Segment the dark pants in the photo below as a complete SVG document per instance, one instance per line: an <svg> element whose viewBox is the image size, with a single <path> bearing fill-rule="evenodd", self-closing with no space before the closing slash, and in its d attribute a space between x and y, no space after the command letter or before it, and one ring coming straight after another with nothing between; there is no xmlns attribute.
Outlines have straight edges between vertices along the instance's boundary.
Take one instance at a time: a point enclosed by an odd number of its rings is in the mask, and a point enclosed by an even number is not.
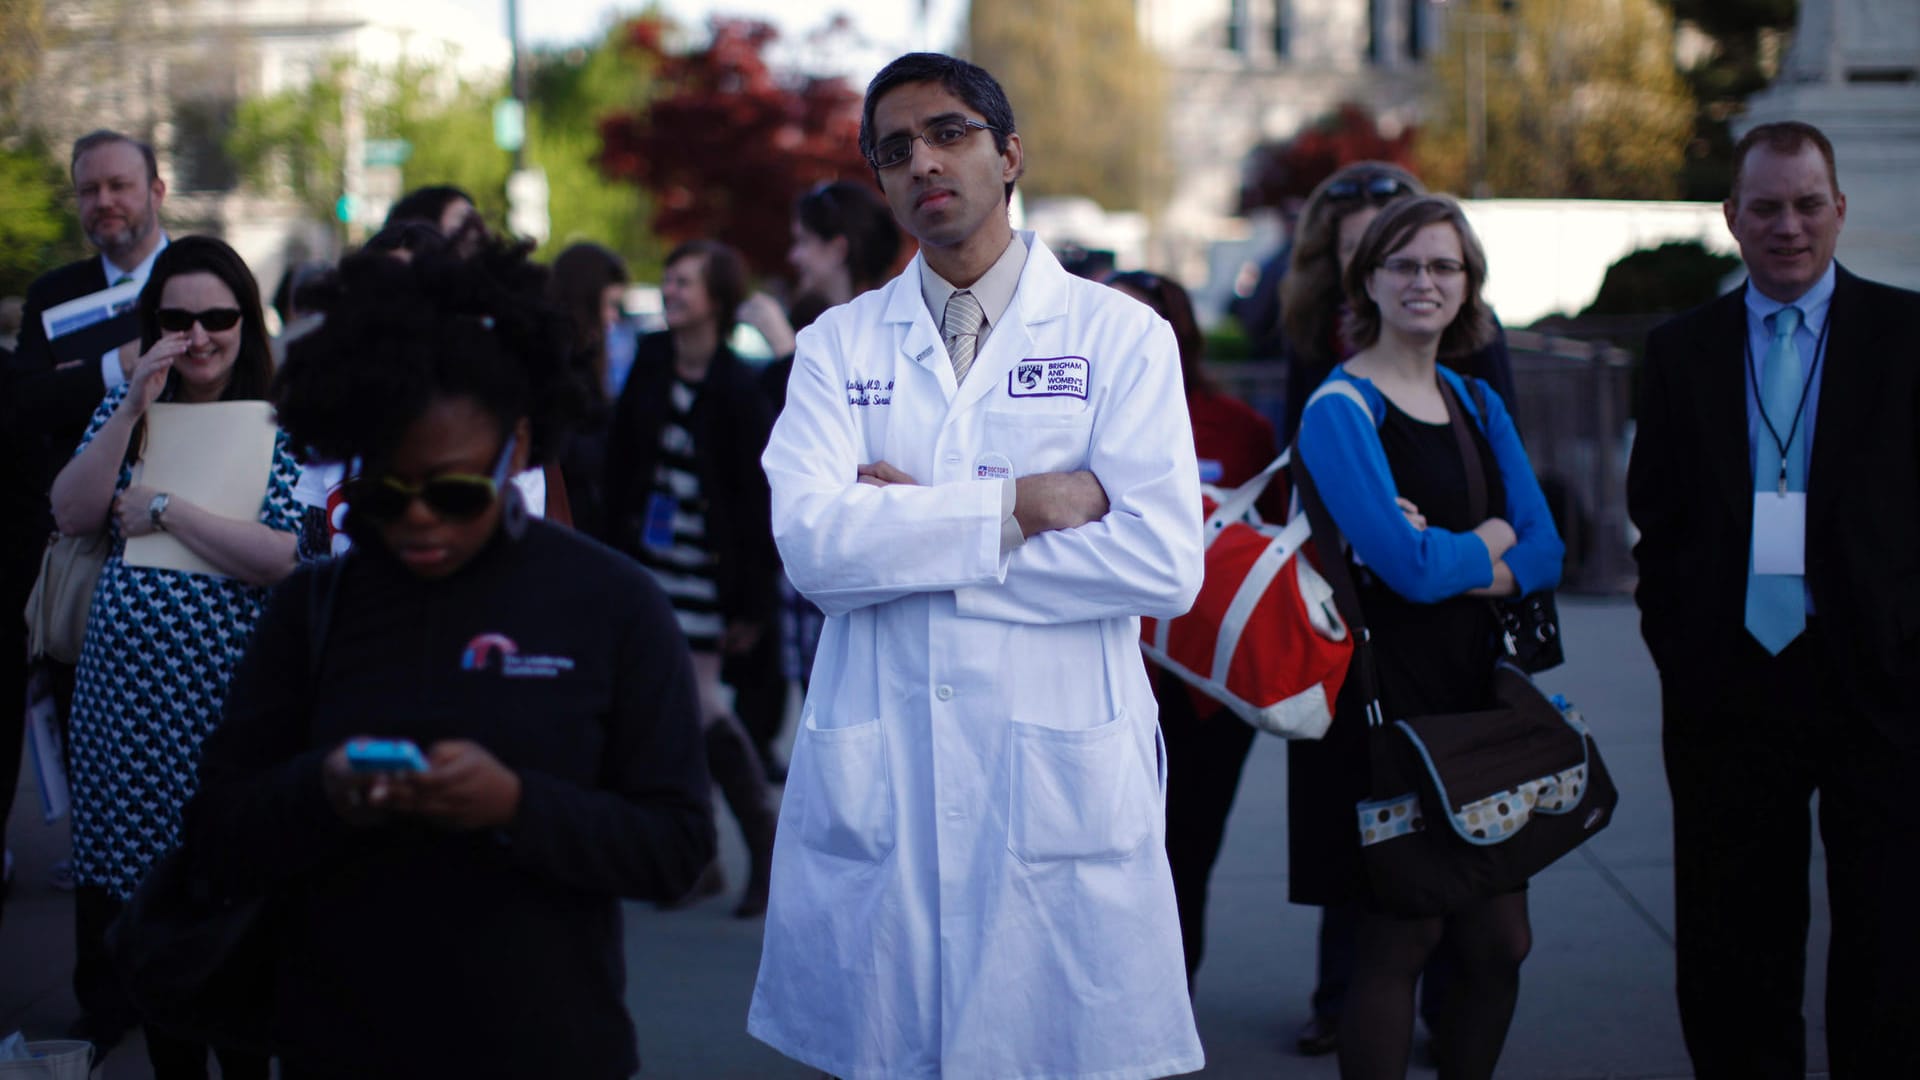
<svg viewBox="0 0 1920 1080"><path fill-rule="evenodd" d="M779 617L769 617L755 647L743 655L726 657L722 679L734 689L734 711L760 757L764 769L771 774L783 776L784 772L772 748L781 732L786 713L788 685L781 663L782 641Z"/></svg>
<svg viewBox="0 0 1920 1080"><path fill-rule="evenodd" d="M1166 847L1173 878L1190 991L1204 953L1206 908L1210 875L1222 843L1227 820L1256 731L1222 706L1203 717L1197 716L1184 683L1164 670L1150 668L1156 678L1162 733L1167 747Z"/></svg>
<svg viewBox="0 0 1920 1080"><path fill-rule="evenodd" d="M0 619L0 844L4 843L10 810L16 795L24 740L27 675L25 621L20 617L38 573L38 550L28 551L19 538L0 537L0 612L8 616ZM4 892L0 892L0 902L4 902Z"/></svg>
<svg viewBox="0 0 1920 1080"><path fill-rule="evenodd" d="M1744 638L1739 657L1708 689L1663 684L1663 741L1674 806L1678 994L1683 1033L1700 1080L1804 1077L1807 1038L1802 1010L1809 911L1810 803L1817 792L1832 925L1826 986L1829 1067L1836 1080L1920 1076L1920 978L1920 924L1911 911L1920 886L1920 826L1905 805L1920 751L1894 746L1848 703L1848 689L1827 670L1818 619L1776 658Z"/></svg>
<svg viewBox="0 0 1920 1080"><path fill-rule="evenodd" d="M75 889L76 962L73 987L96 1038L132 1027L140 1021L119 983L104 949L105 932L125 905L101 887L81 885ZM156 1080L207 1080L207 1045L171 1037L149 1026L144 1032L149 1060ZM215 1048L223 1076L231 1080L267 1080L268 1058Z"/></svg>

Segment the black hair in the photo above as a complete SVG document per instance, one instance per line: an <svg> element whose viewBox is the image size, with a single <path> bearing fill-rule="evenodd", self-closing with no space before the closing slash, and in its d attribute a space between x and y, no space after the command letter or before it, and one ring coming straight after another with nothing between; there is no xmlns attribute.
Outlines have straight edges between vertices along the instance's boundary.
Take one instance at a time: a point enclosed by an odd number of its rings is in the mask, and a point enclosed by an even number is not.
<svg viewBox="0 0 1920 1080"><path fill-rule="evenodd" d="M437 230L447 206L460 199L474 205L472 197L462 189L451 185L433 185L418 188L406 193L391 206L382 228L409 221L423 221L431 223Z"/></svg>
<svg viewBox="0 0 1920 1080"><path fill-rule="evenodd" d="M273 359L265 326L259 286L250 269L234 249L214 236L195 235L176 238L160 251L137 302L143 354L163 336L157 319L164 287L171 278L190 273L211 273L233 293L242 314L240 348L221 400L261 400L267 397L273 374ZM178 373L168 376L168 393L174 392Z"/></svg>
<svg viewBox="0 0 1920 1080"><path fill-rule="evenodd" d="M271 305L280 317L283 330L300 314L318 310L317 298L322 294L316 287L331 271L331 265L318 259L290 264L286 267L272 297Z"/></svg>
<svg viewBox="0 0 1920 1080"><path fill-rule="evenodd" d="M469 397L497 419L503 431L524 417L531 426L530 462L545 462L585 408L586 390L569 361L567 320L541 297L545 278L527 262L525 246L497 245L465 260L446 250L417 253L409 262L367 250L346 257L333 277L321 326L291 343L272 391L280 425L305 458L346 462L358 456L375 467L388 460L405 433L435 399Z"/></svg>
<svg viewBox="0 0 1920 1080"><path fill-rule="evenodd" d="M449 246L449 241L439 228L437 221L431 222L412 218L390 222L363 243L362 251L383 253L406 252L409 256L442 251Z"/></svg>
<svg viewBox="0 0 1920 1080"><path fill-rule="evenodd" d="M618 254L598 244L581 242L569 246L554 259L546 297L568 317L570 325L573 362L591 374L591 392L597 406L605 396L604 386L607 373L607 328L602 322L602 301L607 287L626 284L630 280L625 262Z"/></svg>
<svg viewBox="0 0 1920 1080"><path fill-rule="evenodd" d="M854 293L865 292L881 284L897 257L900 246L900 231L887 204L868 186L845 179L817 186L797 198L793 215L805 229L824 240L847 238L846 267Z"/></svg>
<svg viewBox="0 0 1920 1080"><path fill-rule="evenodd" d="M738 312L748 293L748 278L745 260L735 248L722 242L704 239L697 239L680 244L671 251L662 265L667 268L687 257L699 257L703 260L701 278L714 310L720 344L728 343L738 323Z"/></svg>
<svg viewBox="0 0 1920 1080"><path fill-rule="evenodd" d="M1190 396L1197 391L1212 393L1214 388L1204 371L1205 337L1201 329L1188 291L1176 279L1149 271L1138 270L1113 274L1104 282L1111 287L1129 289L1146 298L1147 305L1169 324L1174 333L1181 363L1184 390Z"/></svg>
<svg viewBox="0 0 1920 1080"><path fill-rule="evenodd" d="M80 137L73 145L70 160L70 176L76 175L79 158L99 146L115 143L129 145L141 153L147 172L147 180L150 185L158 179L157 157L152 145L122 133L108 129L99 129Z"/></svg>
<svg viewBox="0 0 1920 1080"><path fill-rule="evenodd" d="M903 55L891 62L872 78L866 89L858 144L861 155L871 163L878 134L873 130L876 105L887 93L900 86L914 83L935 82L980 114L991 128L997 151L1005 153L1010 139L1017 131L1013 109L998 81L986 70L967 61L943 54L920 52ZM1006 196L1010 199L1015 185L1014 180L1006 184Z"/></svg>

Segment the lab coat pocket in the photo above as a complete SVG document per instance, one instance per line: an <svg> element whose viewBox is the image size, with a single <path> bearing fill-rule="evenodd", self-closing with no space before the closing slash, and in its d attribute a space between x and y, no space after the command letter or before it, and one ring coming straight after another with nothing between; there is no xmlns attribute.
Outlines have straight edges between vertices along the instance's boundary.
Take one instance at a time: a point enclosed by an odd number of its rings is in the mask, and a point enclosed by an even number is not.
<svg viewBox="0 0 1920 1080"><path fill-rule="evenodd" d="M984 450L1005 455L1010 460L1014 477L1083 469L1088 465L1093 411L1077 401L1068 401L1069 405L1080 406L1070 411L1054 411L1037 402L1030 408L1001 410L992 408L985 413L986 434Z"/></svg>
<svg viewBox="0 0 1920 1080"><path fill-rule="evenodd" d="M1012 725L1010 813L1008 847L1024 863L1043 863L1067 860L1119 860L1136 852L1152 833L1151 812L1157 802L1142 789L1146 779L1126 712L1121 712L1114 720L1088 729L1068 730L1015 721Z"/></svg>
<svg viewBox="0 0 1920 1080"><path fill-rule="evenodd" d="M879 719L844 727L820 728L816 714L809 707L804 718L806 744L804 758L805 801L801 816L801 840L807 847L826 854L863 862L880 862L894 848L895 832L892 791Z"/></svg>

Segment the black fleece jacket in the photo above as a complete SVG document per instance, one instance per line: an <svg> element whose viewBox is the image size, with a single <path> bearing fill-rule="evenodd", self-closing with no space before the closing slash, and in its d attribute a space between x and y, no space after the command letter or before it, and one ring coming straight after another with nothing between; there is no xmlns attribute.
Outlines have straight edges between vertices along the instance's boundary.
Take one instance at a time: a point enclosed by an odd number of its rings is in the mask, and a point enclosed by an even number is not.
<svg viewBox="0 0 1920 1080"><path fill-rule="evenodd" d="M309 651L310 631L331 568L303 568L278 589L233 684L224 721L204 745L200 792L186 810L187 843L201 864L230 888L266 887L277 932L273 1034L286 1059L322 1076L625 1077L639 1066L625 1001L620 898L663 900L681 895L713 855L715 841L690 660L665 598L639 566L592 541L536 519L518 540L499 535L467 566L445 581L419 580L372 540L360 542L341 568L317 668ZM459 832L412 822L353 828L332 813L321 789L321 759L355 735L477 741L521 777L518 817L503 830Z"/></svg>

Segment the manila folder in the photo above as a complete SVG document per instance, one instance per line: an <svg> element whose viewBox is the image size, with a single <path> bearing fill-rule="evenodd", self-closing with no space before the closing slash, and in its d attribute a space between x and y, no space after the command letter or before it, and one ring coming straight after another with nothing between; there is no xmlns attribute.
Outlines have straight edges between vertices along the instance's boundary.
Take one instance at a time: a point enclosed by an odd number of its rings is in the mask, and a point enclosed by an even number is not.
<svg viewBox="0 0 1920 1080"><path fill-rule="evenodd" d="M246 522L257 522L272 466L277 432L270 404L263 401L228 401L199 404L155 403L147 409L145 448L134 481L217 515ZM127 540L123 558L130 565L226 576L167 533L157 532Z"/></svg>

